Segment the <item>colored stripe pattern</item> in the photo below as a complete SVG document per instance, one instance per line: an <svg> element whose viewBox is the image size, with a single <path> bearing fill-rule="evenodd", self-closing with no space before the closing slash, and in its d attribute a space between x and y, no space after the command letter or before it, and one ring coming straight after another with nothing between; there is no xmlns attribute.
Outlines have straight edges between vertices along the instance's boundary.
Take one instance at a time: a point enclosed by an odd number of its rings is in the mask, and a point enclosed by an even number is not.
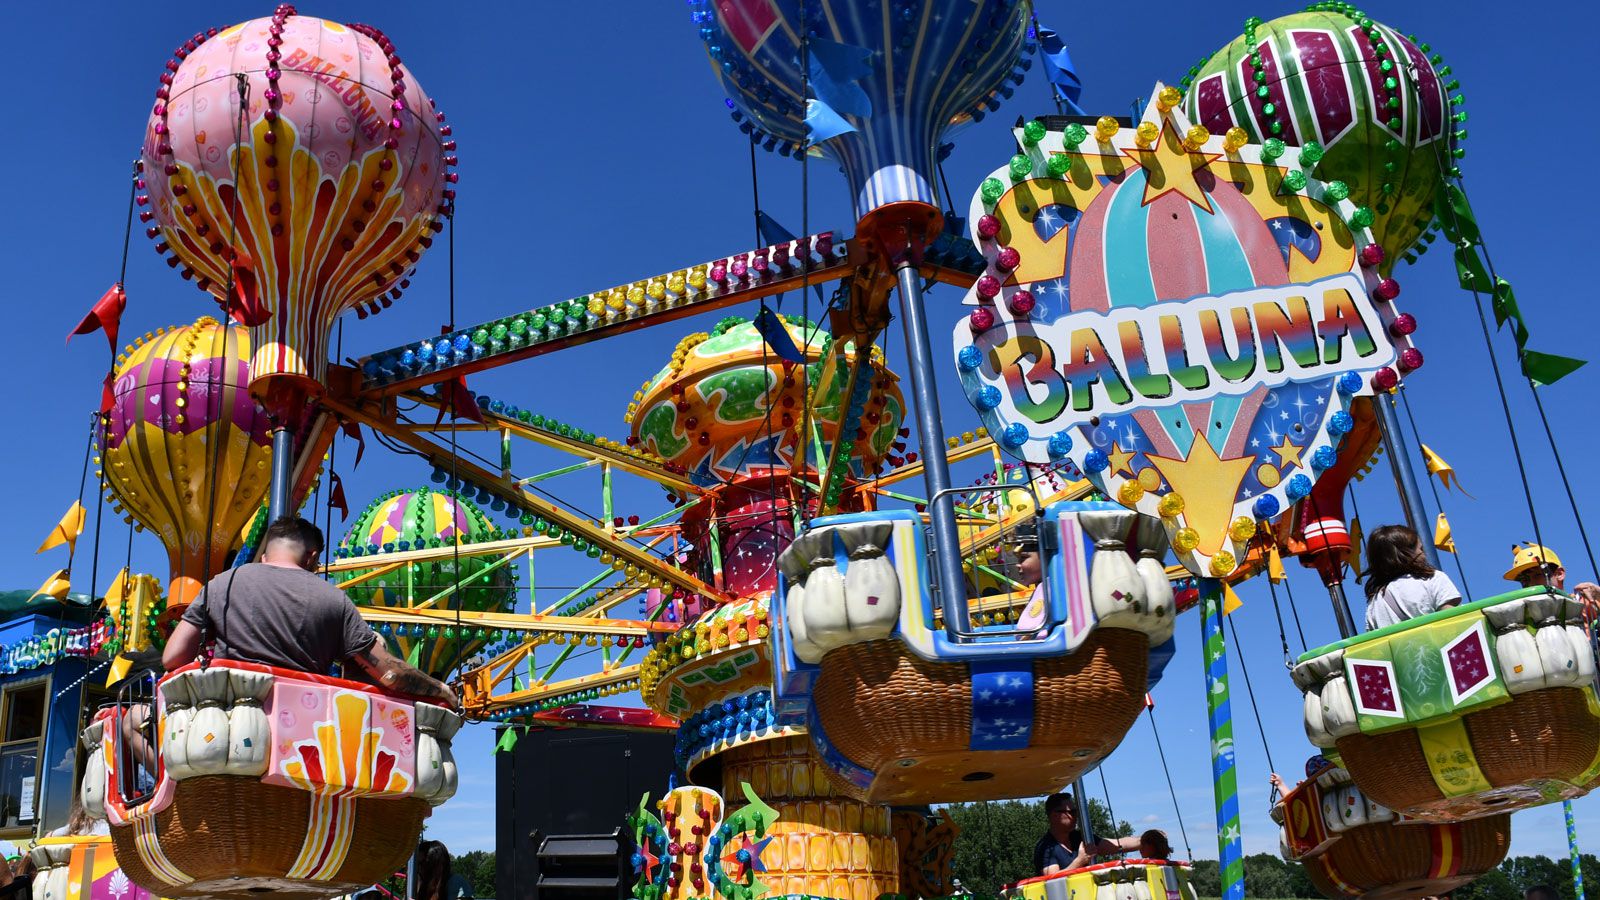
<svg viewBox="0 0 1600 900"><path fill-rule="evenodd" d="M1453 878L1460 874L1462 863L1462 830L1459 824L1452 823L1428 826L1430 841L1431 858L1428 876L1429 880L1440 880Z"/></svg>
<svg viewBox="0 0 1600 900"><path fill-rule="evenodd" d="M134 819L132 823L135 830L135 843L136 851L141 863L151 874L164 883L175 886L192 883L194 879L178 868L166 855L162 849L154 815Z"/></svg>
<svg viewBox="0 0 1600 900"><path fill-rule="evenodd" d="M1571 800L1564 800L1562 805L1569 848L1569 853L1575 893L1575 897L1584 897L1584 884L1581 865L1580 851L1577 841L1574 812Z"/></svg>
<svg viewBox="0 0 1600 900"><path fill-rule="evenodd" d="M331 881L343 865L350 848L356 816L355 798L347 795L313 795L308 814L308 831L299 855L285 877L318 881Z"/></svg>
<svg viewBox="0 0 1600 900"><path fill-rule="evenodd" d="M1222 583L1213 579L1201 579L1199 583L1202 608L1203 645L1206 663L1205 676L1213 769L1213 785L1216 804L1217 837L1223 900L1244 900L1244 878L1242 862L1242 843L1227 665L1227 650L1222 628Z"/></svg>

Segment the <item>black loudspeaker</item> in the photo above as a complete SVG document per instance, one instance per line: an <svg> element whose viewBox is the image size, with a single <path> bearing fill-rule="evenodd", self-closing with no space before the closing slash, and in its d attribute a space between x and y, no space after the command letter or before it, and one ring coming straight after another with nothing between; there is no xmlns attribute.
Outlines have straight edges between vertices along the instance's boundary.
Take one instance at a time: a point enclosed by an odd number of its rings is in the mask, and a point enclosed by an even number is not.
<svg viewBox="0 0 1600 900"><path fill-rule="evenodd" d="M633 850L624 817L635 810L643 793L657 800L666 792L673 766L674 734L666 732L643 732L588 729L533 730L519 738L512 750L496 753L496 820L497 900L560 900L580 894L590 897L626 896L631 868L620 868ZM590 859L599 841L615 847L615 857ZM617 879L619 887L611 888L592 879ZM546 890L540 890L541 875L548 876Z"/></svg>

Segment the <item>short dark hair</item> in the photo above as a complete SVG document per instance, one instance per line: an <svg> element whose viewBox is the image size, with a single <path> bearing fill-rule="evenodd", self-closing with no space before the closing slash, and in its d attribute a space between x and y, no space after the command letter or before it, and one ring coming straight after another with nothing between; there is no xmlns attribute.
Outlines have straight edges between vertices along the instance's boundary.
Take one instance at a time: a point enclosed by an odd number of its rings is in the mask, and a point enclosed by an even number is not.
<svg viewBox="0 0 1600 900"><path fill-rule="evenodd" d="M1527 889L1524 894L1525 900L1559 900L1560 895L1555 888L1547 884L1540 884Z"/></svg>
<svg viewBox="0 0 1600 900"><path fill-rule="evenodd" d="M1163 859L1169 858L1172 853L1170 841L1166 833L1158 829L1150 829L1142 834L1140 840L1141 845L1149 845L1152 850L1152 858Z"/></svg>
<svg viewBox="0 0 1600 900"><path fill-rule="evenodd" d="M1073 805L1073 799L1071 795L1063 792L1058 792L1048 796L1045 801L1044 807L1046 815L1052 815L1064 807L1072 809ZM1074 816L1076 816L1076 812L1073 808Z"/></svg>
<svg viewBox="0 0 1600 900"><path fill-rule="evenodd" d="M298 544L307 552L321 552L325 546L322 532L315 524L303 518L295 516L283 516L272 523L267 529L263 543L263 549L276 541L287 541Z"/></svg>

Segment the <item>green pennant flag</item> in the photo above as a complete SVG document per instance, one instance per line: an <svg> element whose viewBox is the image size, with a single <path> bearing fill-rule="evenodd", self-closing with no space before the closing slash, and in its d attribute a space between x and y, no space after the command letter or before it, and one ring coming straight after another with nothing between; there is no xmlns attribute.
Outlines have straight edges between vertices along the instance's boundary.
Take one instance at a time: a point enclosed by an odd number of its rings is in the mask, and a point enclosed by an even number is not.
<svg viewBox="0 0 1600 900"><path fill-rule="evenodd" d="M520 675L514 674L513 677L513 681L514 691L520 693L526 689L525 685Z"/></svg>
<svg viewBox="0 0 1600 900"><path fill-rule="evenodd" d="M502 732L499 740L496 745L495 752L509 751L513 749L518 739L515 727L507 727Z"/></svg>
<svg viewBox="0 0 1600 900"><path fill-rule="evenodd" d="M1492 304L1495 314L1497 326L1502 327L1509 321L1511 321L1514 338L1520 351L1524 349L1529 333L1521 314L1512 285L1502 277L1495 281Z"/></svg>
<svg viewBox="0 0 1600 900"><path fill-rule="evenodd" d="M1473 244L1481 240L1481 233L1464 191L1458 185L1444 180L1435 197L1435 215L1447 237L1458 244L1463 240Z"/></svg>
<svg viewBox="0 0 1600 900"><path fill-rule="evenodd" d="M1460 285L1463 289L1490 294L1494 288L1494 283L1490 278L1482 261L1471 242L1459 241L1455 253L1455 259Z"/></svg>
<svg viewBox="0 0 1600 900"><path fill-rule="evenodd" d="M1537 386L1550 386L1587 363L1583 360L1529 350L1522 353L1522 373Z"/></svg>
<svg viewBox="0 0 1600 900"><path fill-rule="evenodd" d="M420 667L420 660L421 642L415 642L411 647L406 656L406 662L413 667Z"/></svg>

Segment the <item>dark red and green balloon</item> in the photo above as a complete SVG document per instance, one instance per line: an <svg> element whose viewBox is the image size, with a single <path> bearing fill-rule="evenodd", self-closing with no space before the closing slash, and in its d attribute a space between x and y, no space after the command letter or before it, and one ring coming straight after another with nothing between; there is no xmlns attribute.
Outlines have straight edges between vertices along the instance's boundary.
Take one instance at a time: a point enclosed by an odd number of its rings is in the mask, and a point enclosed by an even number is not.
<svg viewBox="0 0 1600 900"><path fill-rule="evenodd" d="M450 491L424 487L382 494L359 514L338 551L342 559L358 559L363 556L451 546L460 535L467 545L506 537L478 506ZM362 606L429 609L476 611L510 611L516 599L516 580L511 563L501 564L501 556L444 556L430 561L409 563L345 589L353 601ZM445 622L435 626L406 625L382 628L398 652L434 676L446 675L485 644L489 632L474 625ZM365 573L359 570L342 573L341 581L352 581Z"/></svg>
<svg viewBox="0 0 1600 900"><path fill-rule="evenodd" d="M1320 145L1326 153L1307 172L1322 181L1345 181L1355 204L1374 211L1373 236L1386 252L1385 274L1430 227L1438 184L1454 167L1465 117L1456 85L1431 49L1341 3L1321 3L1309 10L1265 22L1252 18L1246 22L1245 33L1212 55L1186 77L1185 114L1217 135L1241 126L1256 143L1276 138L1292 146ZM1292 166L1299 162L1292 153L1282 160Z"/></svg>

